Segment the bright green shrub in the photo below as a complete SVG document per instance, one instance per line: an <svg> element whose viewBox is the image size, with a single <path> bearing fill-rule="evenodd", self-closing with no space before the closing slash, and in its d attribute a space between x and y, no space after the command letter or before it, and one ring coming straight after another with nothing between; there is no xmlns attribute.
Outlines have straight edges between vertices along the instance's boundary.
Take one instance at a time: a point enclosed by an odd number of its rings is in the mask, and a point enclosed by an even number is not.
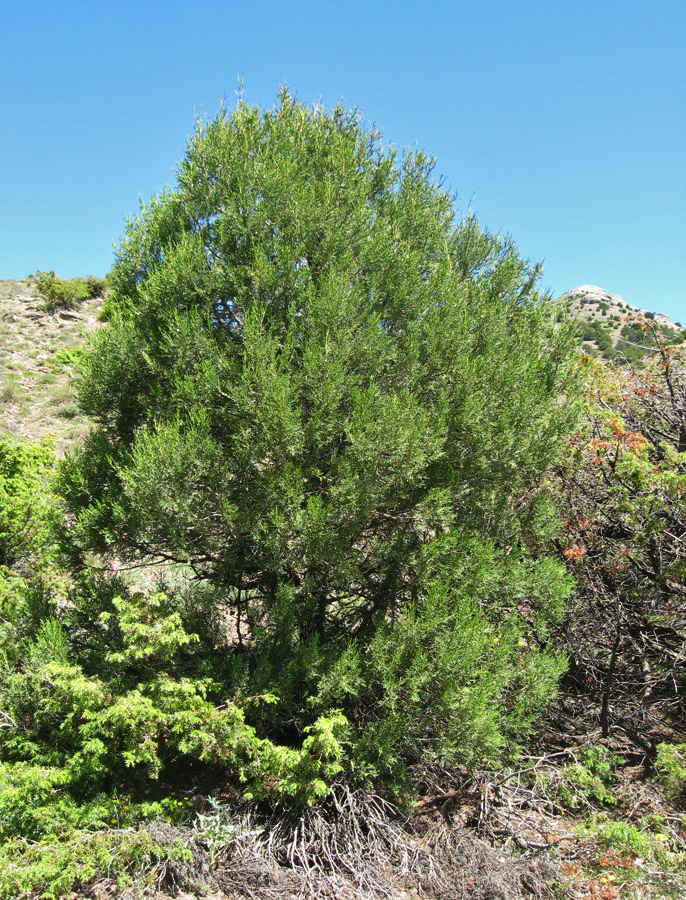
<svg viewBox="0 0 686 900"><path fill-rule="evenodd" d="M667 794L672 800L683 804L686 799L686 744L674 744L660 743L657 748L657 758L655 767L661 779L664 783Z"/></svg>
<svg viewBox="0 0 686 900"><path fill-rule="evenodd" d="M15 663L23 640L35 633L43 617L54 609L54 596L59 592L61 580L52 567L58 554L53 523L58 515L51 489L55 460L53 451L49 443L16 445L0 441L0 658L8 667Z"/></svg>
<svg viewBox="0 0 686 900"><path fill-rule="evenodd" d="M56 364L67 366L73 366L79 363L84 354L84 348L80 346L74 347L62 348L54 355L53 362Z"/></svg>
<svg viewBox="0 0 686 900"><path fill-rule="evenodd" d="M55 771L55 778L75 791L108 789L123 780L128 769L140 780L159 777L163 765L175 765L185 757L228 766L252 794L309 803L328 790L328 783L341 769L342 750L337 738L345 729L345 720L340 713L320 718L308 729L300 750L279 746L257 736L254 728L246 724L243 711L228 699L219 706L207 697L220 688L207 679L187 679L175 670L174 659L180 649L192 643L195 636L185 633L177 613L164 614L165 596L115 598L113 612L101 615L102 624L120 635L122 649L110 652L105 660L112 666L100 675L86 675L81 667L71 662L66 632L55 618L44 619L34 639L27 641L18 664L0 670L0 700L8 725L0 731L0 754L6 760L24 760Z"/></svg>
<svg viewBox="0 0 686 900"><path fill-rule="evenodd" d="M167 860L189 860L193 854L178 841L164 845L153 838L149 832L142 830L129 832L110 831L106 832L73 831L63 835L57 843L47 840L32 844L20 837L0 844L0 900L40 897L50 900L79 894L93 883L107 878L124 887L144 871L153 876L157 869L163 871Z"/></svg>
<svg viewBox="0 0 686 900"><path fill-rule="evenodd" d="M102 296L105 289L105 279L95 277L90 275L85 279L79 277L69 280L59 278L53 270L47 272L37 271L35 278L38 292L45 301L45 308L52 312L59 308L69 309L74 307L83 300Z"/></svg>
<svg viewBox="0 0 686 900"><path fill-rule="evenodd" d="M44 557L52 541L46 518L50 502L48 481L54 462L54 455L50 443L19 445L0 440L0 568L11 569L20 572L29 572L38 562L39 555Z"/></svg>

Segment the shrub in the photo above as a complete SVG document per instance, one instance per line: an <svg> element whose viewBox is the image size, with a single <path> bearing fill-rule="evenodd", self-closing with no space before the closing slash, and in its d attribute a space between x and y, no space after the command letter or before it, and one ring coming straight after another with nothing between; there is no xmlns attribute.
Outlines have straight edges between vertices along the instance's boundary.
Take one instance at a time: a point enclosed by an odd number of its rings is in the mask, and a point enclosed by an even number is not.
<svg viewBox="0 0 686 900"><path fill-rule="evenodd" d="M657 748L657 758L655 767L660 777L664 783L667 794L673 801L683 804L686 799L686 744L672 744L660 743Z"/></svg>
<svg viewBox="0 0 686 900"><path fill-rule="evenodd" d="M145 830L133 832L107 831L103 832L73 831L64 834L59 842L45 841L33 843L21 838L7 841L0 846L0 899L8 900L41 896L47 900L79 895L95 883L106 878L124 887L137 875L145 871L150 878L161 880L169 860L190 860L192 852L179 842L161 843Z"/></svg>
<svg viewBox="0 0 686 900"><path fill-rule="evenodd" d="M58 406L55 412L56 416L67 419L73 419L79 414L80 410L79 406L75 403L65 403Z"/></svg>
<svg viewBox="0 0 686 900"><path fill-rule="evenodd" d="M74 307L80 302L86 299L102 296L105 288L105 279L89 275L86 279L76 278L70 280L60 279L53 270L47 272L37 271L35 278L38 292L44 300L46 310L53 312L58 308L69 309Z"/></svg>
<svg viewBox="0 0 686 900"><path fill-rule="evenodd" d="M564 639L573 661L573 669L584 690L598 692L602 730L607 737L614 715L643 752L653 759L654 749L645 737L644 710L673 702L685 691L686 667L680 653L686 638L684 627L686 569L683 552L684 517L683 499L686 488L686 362L682 352L662 342L657 335L641 331L643 342L655 340L655 349L642 369L607 368L588 360L584 363L589 391L589 406L585 423L569 441L569 451L558 471L558 502L565 519L560 551L576 578L576 601L569 606Z"/></svg>

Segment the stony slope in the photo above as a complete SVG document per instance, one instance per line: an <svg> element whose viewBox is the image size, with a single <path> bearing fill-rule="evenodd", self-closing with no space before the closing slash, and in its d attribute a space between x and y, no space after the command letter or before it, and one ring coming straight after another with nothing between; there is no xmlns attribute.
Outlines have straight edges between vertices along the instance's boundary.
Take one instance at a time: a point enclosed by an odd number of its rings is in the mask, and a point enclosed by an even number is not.
<svg viewBox="0 0 686 900"><path fill-rule="evenodd" d="M59 454L76 441L87 427L87 422L78 409L73 382L74 362L84 341L84 335L93 332L99 325L98 316L103 299L84 300L74 309L61 309L51 313L45 310L43 301L37 294L34 282L29 279L22 281L0 281L0 439L34 440L55 434Z"/></svg>
<svg viewBox="0 0 686 900"><path fill-rule="evenodd" d="M567 314L579 323L584 350L589 353L610 360L637 362L646 354L646 344L641 323L655 323L669 341L680 343L686 340L686 328L663 313L653 313L627 303L619 296L594 285L582 285L564 294L555 301Z"/></svg>

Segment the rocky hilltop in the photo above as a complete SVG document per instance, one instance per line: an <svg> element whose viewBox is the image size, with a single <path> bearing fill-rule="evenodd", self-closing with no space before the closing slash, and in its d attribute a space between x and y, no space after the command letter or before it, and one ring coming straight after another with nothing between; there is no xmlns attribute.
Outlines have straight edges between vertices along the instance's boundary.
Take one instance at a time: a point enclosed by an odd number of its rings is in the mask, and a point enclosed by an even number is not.
<svg viewBox="0 0 686 900"><path fill-rule="evenodd" d="M584 351L609 360L617 359L635 363L646 354L645 334L640 324L646 320L654 322L669 342L680 343L686 341L686 330L680 322L674 322L666 313L654 313L628 303L619 296L595 285L582 285L567 292L555 301L565 312L579 323Z"/></svg>

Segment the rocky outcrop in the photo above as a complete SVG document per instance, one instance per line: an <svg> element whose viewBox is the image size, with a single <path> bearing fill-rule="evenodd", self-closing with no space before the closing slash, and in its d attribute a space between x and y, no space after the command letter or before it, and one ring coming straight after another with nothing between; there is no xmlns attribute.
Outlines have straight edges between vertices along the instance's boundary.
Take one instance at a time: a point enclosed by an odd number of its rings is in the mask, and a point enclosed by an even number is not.
<svg viewBox="0 0 686 900"><path fill-rule="evenodd" d="M582 285L563 294L557 301L566 304L572 313L579 312L583 307L594 308L602 308L605 303L609 314L621 313L625 316L630 315L647 315L663 328L670 328L677 331L686 330L681 325L676 323L665 313L650 313L646 310L626 302L621 296L594 285Z"/></svg>

